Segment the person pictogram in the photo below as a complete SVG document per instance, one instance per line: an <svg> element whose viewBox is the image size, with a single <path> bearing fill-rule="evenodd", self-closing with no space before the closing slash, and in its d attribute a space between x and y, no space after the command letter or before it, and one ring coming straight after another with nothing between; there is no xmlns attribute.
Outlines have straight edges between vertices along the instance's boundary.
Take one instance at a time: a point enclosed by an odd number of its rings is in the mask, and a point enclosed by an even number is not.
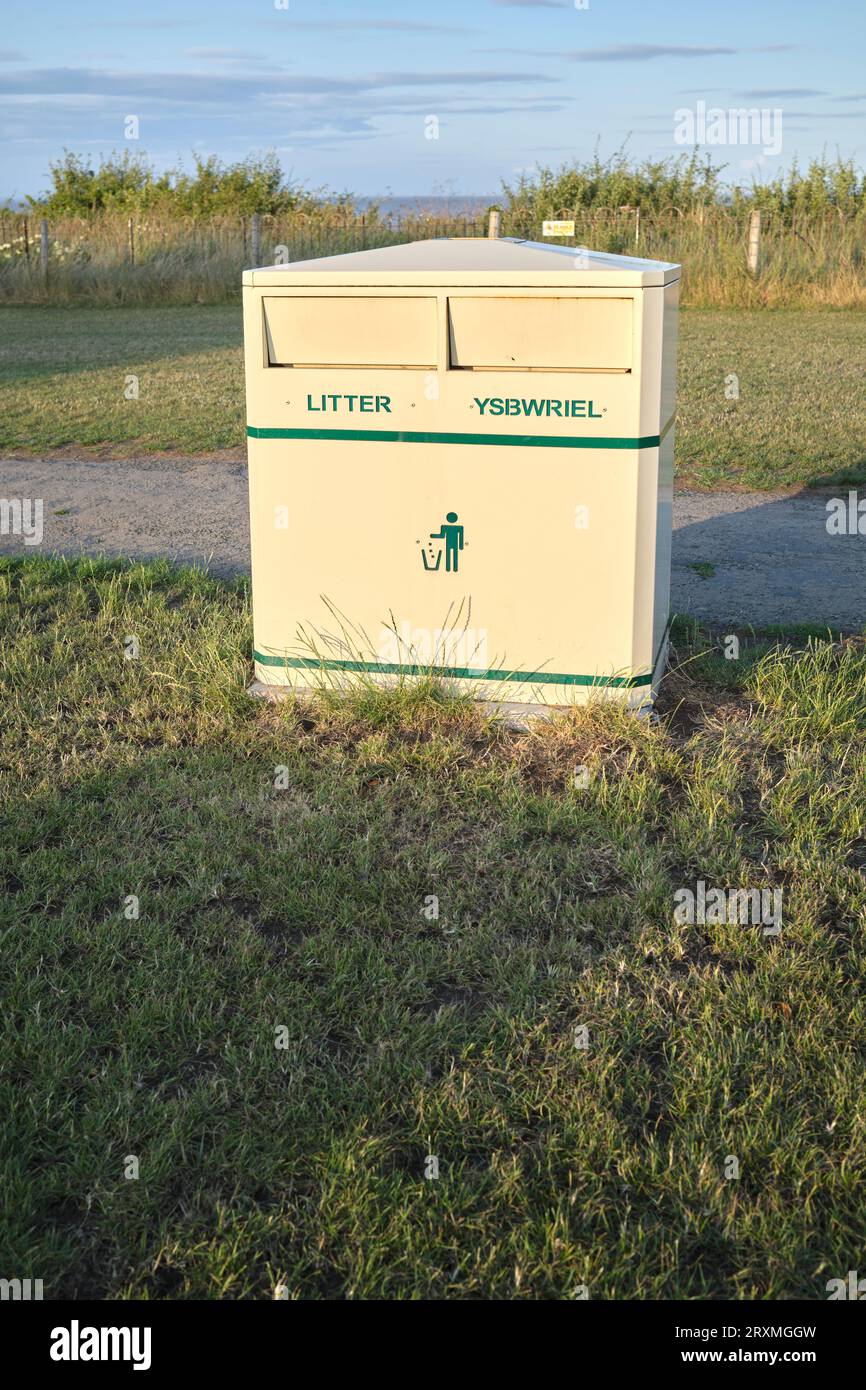
<svg viewBox="0 0 866 1390"><path fill-rule="evenodd" d="M445 544L445 568L447 572L457 572L459 567L459 555L464 547L464 526L458 523L458 516L456 512L451 511L446 514L446 519L437 533L430 533L430 540L443 540ZM425 554L425 569L438 569L441 549L434 565L428 565Z"/></svg>

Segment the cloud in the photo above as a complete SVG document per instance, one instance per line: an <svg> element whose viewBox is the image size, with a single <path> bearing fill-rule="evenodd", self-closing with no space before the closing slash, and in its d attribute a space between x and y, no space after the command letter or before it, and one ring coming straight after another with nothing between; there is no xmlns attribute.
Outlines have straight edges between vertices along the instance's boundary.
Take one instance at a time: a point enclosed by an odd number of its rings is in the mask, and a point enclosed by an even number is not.
<svg viewBox="0 0 866 1390"><path fill-rule="evenodd" d="M755 89L735 92L731 95L736 98L749 99L796 98L827 96L826 92L817 89L797 88L790 88L786 89Z"/></svg>
<svg viewBox="0 0 866 1390"><path fill-rule="evenodd" d="M501 115L506 116L513 115L515 110L513 106L476 105L464 107L440 107L436 114L440 116L449 114L460 115ZM557 113L567 108L562 104L543 102L523 104L519 109L521 113L529 112L540 113Z"/></svg>
<svg viewBox="0 0 866 1390"><path fill-rule="evenodd" d="M470 33L475 31L463 27L420 21L396 19L360 20L299 21L288 17L285 21L272 19L257 21L257 27L273 28L278 26L291 31L301 30L310 31L356 31L424 33L428 32L449 33Z"/></svg>
<svg viewBox="0 0 866 1390"><path fill-rule="evenodd" d="M837 120L841 118L850 117L857 119L863 119L866 115L866 111L861 110L809 111L805 111L784 109L784 118L786 122L793 119L802 119L807 121L818 120ZM808 129L807 125L804 129Z"/></svg>
<svg viewBox="0 0 866 1390"><path fill-rule="evenodd" d="M375 73L366 77L346 78L288 73L117 72L88 68L50 68L20 71L0 76L0 93L12 98L36 94L48 97L79 95L119 97L125 100L150 100L174 103L237 103L263 96L312 96L328 93L362 93L401 87L445 88L533 82L547 83L556 80L542 74L519 71L404 71Z"/></svg>
<svg viewBox="0 0 866 1390"><path fill-rule="evenodd" d="M809 130L809 122L828 120L838 120L844 118L863 119L866 115L864 110L806 111L784 107L782 111L786 131L794 128L788 123L794 120L804 120L807 124L796 128L802 130ZM672 128L667 126L643 125L636 123L643 121L657 121L665 119L657 112L645 112L639 114L633 129L643 135L650 134L666 134Z"/></svg>
<svg viewBox="0 0 866 1390"><path fill-rule="evenodd" d="M193 47L184 50L184 56L196 58L219 60L244 61L261 61L261 55L252 53L238 48L230 47Z"/></svg>
<svg viewBox="0 0 866 1390"><path fill-rule="evenodd" d="M117 20L100 19L100 20L64 26L79 29L128 29L165 30L198 27L198 21L181 19L151 19Z"/></svg>
<svg viewBox="0 0 866 1390"><path fill-rule="evenodd" d="M0 48L0 62L15 62L23 60L24 55L16 50L4 48Z"/></svg>
<svg viewBox="0 0 866 1390"><path fill-rule="evenodd" d="M772 51L766 48L739 48L731 46L664 45L642 44L624 44L597 48L572 50L552 49L537 50L528 48L503 47L479 49L474 51L491 55L519 54L526 58L549 58L577 62L639 62L668 57L681 58L698 58L710 56L735 56L743 54ZM793 45L774 45L772 50L794 47ZM723 88L705 88L704 91L727 90Z"/></svg>
<svg viewBox="0 0 866 1390"><path fill-rule="evenodd" d="M572 50L562 55L572 61L589 62L625 62L646 61L663 57L691 58L722 55L727 56L736 54L739 50L729 46L694 46L638 44L624 44L592 49Z"/></svg>
<svg viewBox="0 0 866 1390"><path fill-rule="evenodd" d="M691 45L622 44L592 49L564 51L561 56L571 61L586 62L636 62L668 57L689 59L716 56L735 56L743 53L777 51L790 48L794 45L776 45L758 48L742 48L718 45L709 46Z"/></svg>

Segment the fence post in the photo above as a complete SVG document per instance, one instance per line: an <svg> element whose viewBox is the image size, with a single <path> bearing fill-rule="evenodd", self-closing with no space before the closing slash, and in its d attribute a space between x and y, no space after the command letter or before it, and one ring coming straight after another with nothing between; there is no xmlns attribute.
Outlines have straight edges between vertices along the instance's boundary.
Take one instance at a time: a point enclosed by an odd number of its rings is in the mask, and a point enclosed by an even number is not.
<svg viewBox="0 0 866 1390"><path fill-rule="evenodd" d="M748 268L751 274L757 275L759 267L760 253L761 213L759 209L753 209L750 216L748 250Z"/></svg>
<svg viewBox="0 0 866 1390"><path fill-rule="evenodd" d="M30 258L29 222L29 220L26 216L23 220L23 233L25 258L29 266Z"/></svg>
<svg viewBox="0 0 866 1390"><path fill-rule="evenodd" d="M635 247L638 247L640 238L640 219L641 215L640 210L640 206L638 205L635 211L635 232L634 239Z"/></svg>
<svg viewBox="0 0 866 1390"><path fill-rule="evenodd" d="M254 212L251 218L251 239L252 261L253 267L259 267L261 256L260 217L258 213Z"/></svg>
<svg viewBox="0 0 866 1390"><path fill-rule="evenodd" d="M48 219L42 218L40 224L40 268L43 275L47 275L48 269L49 250L48 231Z"/></svg>
<svg viewBox="0 0 866 1390"><path fill-rule="evenodd" d="M488 238L498 238L500 234L500 210L491 208L489 211L488 226Z"/></svg>
<svg viewBox="0 0 866 1390"><path fill-rule="evenodd" d="M134 228L133 217L128 217L128 238L130 262L133 267L135 264L135 247Z"/></svg>

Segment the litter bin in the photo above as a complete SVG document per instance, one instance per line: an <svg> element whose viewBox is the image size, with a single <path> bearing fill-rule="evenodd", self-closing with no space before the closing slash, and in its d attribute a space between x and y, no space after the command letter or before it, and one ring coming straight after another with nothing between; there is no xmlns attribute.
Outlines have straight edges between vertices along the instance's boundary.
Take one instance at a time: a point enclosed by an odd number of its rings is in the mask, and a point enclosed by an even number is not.
<svg viewBox="0 0 866 1390"><path fill-rule="evenodd" d="M436 671L483 699L523 705L566 705L600 692L636 705L648 702L664 666L669 608L676 338L680 266L510 239L437 239L244 272L245 353L256 678L263 685L305 687L368 678L385 681Z"/></svg>

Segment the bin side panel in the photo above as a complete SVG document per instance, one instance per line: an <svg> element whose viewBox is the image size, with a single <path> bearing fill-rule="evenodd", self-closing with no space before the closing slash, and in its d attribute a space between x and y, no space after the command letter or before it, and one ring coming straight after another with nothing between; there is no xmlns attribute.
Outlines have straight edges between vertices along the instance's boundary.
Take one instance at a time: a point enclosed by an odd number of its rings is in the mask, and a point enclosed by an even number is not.
<svg viewBox="0 0 866 1390"><path fill-rule="evenodd" d="M632 661L636 668L652 670L655 658L654 636L655 630L659 525L658 502L659 468L659 448L642 450L641 465L637 477L635 523L632 533L632 543L634 552L633 635Z"/></svg>
<svg viewBox="0 0 866 1390"><path fill-rule="evenodd" d="M664 289L664 319L661 376L660 446L659 450L653 640L653 649L657 654L664 640L669 620L670 600L675 432L677 343L678 327L679 280Z"/></svg>

